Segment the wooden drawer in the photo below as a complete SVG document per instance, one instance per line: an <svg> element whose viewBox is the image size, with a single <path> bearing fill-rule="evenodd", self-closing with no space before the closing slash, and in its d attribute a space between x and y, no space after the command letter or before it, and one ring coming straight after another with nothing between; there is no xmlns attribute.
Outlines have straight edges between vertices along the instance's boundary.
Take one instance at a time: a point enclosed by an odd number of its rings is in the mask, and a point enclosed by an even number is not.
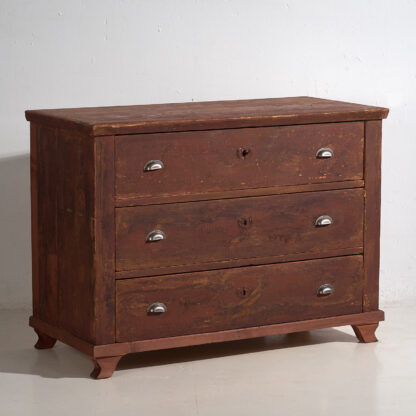
<svg viewBox="0 0 416 416"><path fill-rule="evenodd" d="M241 198L222 200L121 208L116 209L116 267L117 271L134 270L191 264L198 264L239 259L246 259L290 254L361 247L363 243L363 189L352 189L259 197ZM153 230L162 230L166 239L146 243L146 237ZM321 227L315 225L316 218L327 214L334 220L332 225Z"/></svg>
<svg viewBox="0 0 416 416"><path fill-rule="evenodd" d="M116 291L116 338L118 342L157 338L262 325L362 312L362 255L335 258L211 271L155 277L122 280L117 282ZM167 307L167 312L158 314L147 313L149 305L160 301ZM327 284L331 285L335 293L325 296L318 296L318 287Z"/></svg>
<svg viewBox="0 0 416 416"><path fill-rule="evenodd" d="M119 200L141 197L199 194L212 192L238 190L251 188L306 184L363 179L363 158L364 122L348 122L307 125L216 130L117 136L115 142L116 195ZM144 171L145 164L151 160L161 160L164 165L161 170ZM331 148L334 156L326 159L317 158L317 151L322 148Z"/></svg>

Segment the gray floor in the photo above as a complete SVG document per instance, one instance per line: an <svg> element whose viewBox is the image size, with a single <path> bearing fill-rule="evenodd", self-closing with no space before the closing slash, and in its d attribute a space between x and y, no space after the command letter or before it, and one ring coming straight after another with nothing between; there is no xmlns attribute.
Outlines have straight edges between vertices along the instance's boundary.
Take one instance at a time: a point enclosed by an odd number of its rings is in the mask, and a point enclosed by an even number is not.
<svg viewBox="0 0 416 416"><path fill-rule="evenodd" d="M416 414L416 306L398 307L385 307L387 322L381 324L377 332L380 342L373 344L358 344L350 327L345 327L221 344L131 355L123 358L112 379L95 381L88 378L92 365L90 359L77 351L60 343L51 350L37 351L32 346L36 339L34 331L27 327L28 311L0 311L0 415L117 415L121 410L123 415L185 416L202 415L229 416L260 415L386 415L391 416Z"/></svg>

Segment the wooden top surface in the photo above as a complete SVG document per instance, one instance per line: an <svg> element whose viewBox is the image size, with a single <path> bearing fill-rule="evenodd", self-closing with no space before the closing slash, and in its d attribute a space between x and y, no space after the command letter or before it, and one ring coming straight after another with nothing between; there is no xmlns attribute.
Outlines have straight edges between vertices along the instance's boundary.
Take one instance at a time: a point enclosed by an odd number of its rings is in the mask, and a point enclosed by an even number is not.
<svg viewBox="0 0 416 416"><path fill-rule="evenodd" d="M26 119L35 123L54 127L71 128L95 136L138 133L215 129L316 123L380 119L388 117L388 109L384 108L309 97L290 97L286 98L276 98L245 100L198 102L126 106L31 110L26 111Z"/></svg>

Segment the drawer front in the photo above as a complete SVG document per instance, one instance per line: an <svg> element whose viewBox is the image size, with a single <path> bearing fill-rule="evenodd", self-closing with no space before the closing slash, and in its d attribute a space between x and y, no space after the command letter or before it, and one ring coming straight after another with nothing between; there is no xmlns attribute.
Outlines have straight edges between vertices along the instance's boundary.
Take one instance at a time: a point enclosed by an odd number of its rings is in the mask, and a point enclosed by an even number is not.
<svg viewBox="0 0 416 416"><path fill-rule="evenodd" d="M123 280L117 281L116 308L116 341L121 342L225 330L362 312L362 255L232 269ZM163 313L151 313L148 309L154 303L163 303L167 310ZM318 295L318 289L323 285L331 285L334 292L328 295Z"/></svg>
<svg viewBox="0 0 416 416"><path fill-rule="evenodd" d="M363 193L361 189L316 192L184 203L120 208L116 209L116 267L117 271L146 269L191 264L198 264L231 260L257 258L326 250L362 247L363 241ZM329 215L333 221L333 225L323 226L315 226L315 221L322 215ZM164 239L157 241L145 241L153 230L163 231Z"/></svg>
<svg viewBox="0 0 416 416"><path fill-rule="evenodd" d="M363 149L364 137L363 122L342 123L222 130L116 136L116 193L119 198L161 196L193 194L254 188L353 180L363 179ZM322 148L329 148L334 152L331 158L317 158L317 151ZM160 169L144 171L144 166L153 159L163 162L163 167L155 163L148 165Z"/></svg>

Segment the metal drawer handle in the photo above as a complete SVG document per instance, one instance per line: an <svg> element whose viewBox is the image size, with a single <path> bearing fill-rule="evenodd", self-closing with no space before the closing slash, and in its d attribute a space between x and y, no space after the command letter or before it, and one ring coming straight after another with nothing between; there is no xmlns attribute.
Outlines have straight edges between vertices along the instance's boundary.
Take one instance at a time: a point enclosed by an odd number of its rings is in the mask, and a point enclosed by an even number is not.
<svg viewBox="0 0 416 416"><path fill-rule="evenodd" d="M159 160L151 160L147 162L144 167L144 171L150 171L159 170L163 168L164 166L163 162Z"/></svg>
<svg viewBox="0 0 416 416"><path fill-rule="evenodd" d="M146 237L146 242L153 242L162 240L166 238L166 236L164 232L160 230L152 230Z"/></svg>
<svg viewBox="0 0 416 416"><path fill-rule="evenodd" d="M333 219L328 215L321 215L323 216L319 216L315 221L315 226L320 227L328 226L332 224L333 224Z"/></svg>
<svg viewBox="0 0 416 416"><path fill-rule="evenodd" d="M317 293L318 296L327 296L333 294L335 291L333 286L329 284L323 284L318 288Z"/></svg>
<svg viewBox="0 0 416 416"><path fill-rule="evenodd" d="M165 304L161 302L156 302L152 304L147 308L147 313L154 314L158 314L167 312L167 308Z"/></svg>
<svg viewBox="0 0 416 416"><path fill-rule="evenodd" d="M316 156L316 158L321 159L333 158L334 152L329 148L321 148L317 151Z"/></svg>

